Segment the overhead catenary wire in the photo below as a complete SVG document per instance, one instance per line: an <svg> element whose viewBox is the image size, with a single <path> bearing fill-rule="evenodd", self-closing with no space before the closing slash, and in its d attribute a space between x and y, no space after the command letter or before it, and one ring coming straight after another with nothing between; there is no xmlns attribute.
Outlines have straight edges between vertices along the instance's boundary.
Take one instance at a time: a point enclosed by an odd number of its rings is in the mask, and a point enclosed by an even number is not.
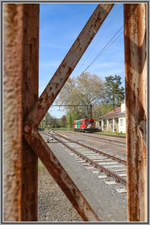
<svg viewBox="0 0 150 225"><path fill-rule="evenodd" d="M82 63L81 66L84 66L87 62L89 58L91 55L91 53L92 55L95 50L94 47L88 56L86 56L86 57ZM105 34L104 32L103 32L100 37L100 39L97 39L94 44L94 46L97 46L98 44L103 38ZM108 25L107 23L107 28L106 33L108 30L110 25L113 20L113 16L110 21L109 19ZM121 7L121 4L118 8L119 11L122 6Z"/></svg>
<svg viewBox="0 0 150 225"><path fill-rule="evenodd" d="M85 59L82 63L81 66L84 66L87 62L89 58L91 55L91 53L92 55L94 51L95 53L95 49L93 48L89 55L87 55ZM98 45L96 44L101 41L105 34L106 33L102 33L101 37L100 35L100 40L98 39L95 41L94 46L94 47ZM110 25L110 20L109 23Z"/></svg>
<svg viewBox="0 0 150 225"><path fill-rule="evenodd" d="M122 31L122 29L123 25L120 29L119 27L119 31L118 29L117 31L106 44L101 50L94 58L90 64L86 67L82 73L86 72L89 67L91 67L91 66L97 59L99 57L103 54L102 53L112 46L113 43L119 38Z"/></svg>
<svg viewBox="0 0 150 225"><path fill-rule="evenodd" d="M103 54L102 53L112 46L112 45L120 36L123 29L123 27L122 25L110 39L106 44L94 58L90 64L86 67L82 73L86 72L89 67L91 67L91 66L97 59L99 57Z"/></svg>

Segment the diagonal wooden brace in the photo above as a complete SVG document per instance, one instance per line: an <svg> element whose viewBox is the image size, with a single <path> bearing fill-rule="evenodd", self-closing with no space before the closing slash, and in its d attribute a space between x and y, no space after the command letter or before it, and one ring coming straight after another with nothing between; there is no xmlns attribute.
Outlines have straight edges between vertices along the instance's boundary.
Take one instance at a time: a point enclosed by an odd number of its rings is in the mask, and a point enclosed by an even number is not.
<svg viewBox="0 0 150 225"><path fill-rule="evenodd" d="M92 40L102 24L106 17L109 13L113 6L113 4L99 4L80 33L76 40L60 65L52 78L43 92L39 99L26 119L26 125L31 125L35 127L37 127L49 108L52 104L65 83L77 64L83 54ZM25 128L28 130L28 127Z"/></svg>
<svg viewBox="0 0 150 225"><path fill-rule="evenodd" d="M72 46L59 67L45 89L42 94L25 120L24 127L24 135L26 140L33 150L36 153L50 173L66 195L73 205L74 207L85 221L98 221L100 220L91 207L85 198L76 186L53 153L48 146L44 141L38 132L36 128L50 107L72 72L85 51L99 29L101 25L112 8L114 4L102 4L98 5L92 15Z"/></svg>
<svg viewBox="0 0 150 225"><path fill-rule="evenodd" d="M27 133L23 133L29 145L32 146L33 151L36 153L47 169L51 175L55 180L62 190L66 195L74 207L78 212L83 219L83 220L88 221L100 221L100 220L87 201L83 195L71 179L65 170L61 165L49 147L45 142L39 133L36 128L32 128L31 132Z"/></svg>

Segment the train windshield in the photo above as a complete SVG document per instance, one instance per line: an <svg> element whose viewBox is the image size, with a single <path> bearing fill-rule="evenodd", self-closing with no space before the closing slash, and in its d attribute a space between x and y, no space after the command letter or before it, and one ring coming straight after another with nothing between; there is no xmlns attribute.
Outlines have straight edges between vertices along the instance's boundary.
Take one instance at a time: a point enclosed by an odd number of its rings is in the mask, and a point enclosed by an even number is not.
<svg viewBox="0 0 150 225"><path fill-rule="evenodd" d="M90 120L90 123L93 124L94 122L94 120Z"/></svg>
<svg viewBox="0 0 150 225"><path fill-rule="evenodd" d="M87 125L92 124L95 122L92 120L89 120L85 121L86 126Z"/></svg>

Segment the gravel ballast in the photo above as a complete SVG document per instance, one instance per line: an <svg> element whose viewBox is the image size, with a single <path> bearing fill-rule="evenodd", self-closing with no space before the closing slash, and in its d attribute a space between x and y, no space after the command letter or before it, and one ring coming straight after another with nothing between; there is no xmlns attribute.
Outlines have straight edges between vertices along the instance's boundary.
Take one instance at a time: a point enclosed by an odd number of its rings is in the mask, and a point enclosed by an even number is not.
<svg viewBox="0 0 150 225"><path fill-rule="evenodd" d="M79 214L75 210L70 202L51 176L45 168L41 168L40 170L39 168L39 174L38 201L38 221L65 221L83 221Z"/></svg>
<svg viewBox="0 0 150 225"><path fill-rule="evenodd" d="M116 185L106 185L103 179L98 179L96 174L91 173L91 170L87 170L82 164L76 161L72 155L68 154L68 150L66 151L64 146L56 142L48 144L69 175L73 180L77 186L84 195L102 222L103 221L127 221L127 203L126 194L120 194L116 192ZM78 214L64 194L50 176L47 171L40 170L39 175L39 221L83 221ZM117 187L121 187L121 184L117 184ZM42 135L45 139L46 139L46 135Z"/></svg>

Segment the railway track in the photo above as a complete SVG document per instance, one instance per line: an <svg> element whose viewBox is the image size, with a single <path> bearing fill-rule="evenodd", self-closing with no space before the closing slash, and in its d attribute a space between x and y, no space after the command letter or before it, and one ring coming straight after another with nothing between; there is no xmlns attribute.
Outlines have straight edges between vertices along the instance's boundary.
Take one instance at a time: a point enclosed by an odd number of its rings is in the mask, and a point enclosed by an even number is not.
<svg viewBox="0 0 150 225"><path fill-rule="evenodd" d="M121 137L115 137L106 135L105 137L103 134L103 137L100 137L100 135L89 134L81 132L80 133L80 136L83 135L87 137L90 137L101 140L104 140L110 143L110 142L116 144L126 145L126 140L124 137L125 140L119 140L117 139ZM78 132L70 131L68 132L73 134L78 135L79 135L79 133ZM67 131L65 131L66 132L67 134Z"/></svg>
<svg viewBox="0 0 150 225"><path fill-rule="evenodd" d="M66 147L69 151L71 155L75 157L78 162L82 163L83 166L87 167L87 169L96 169L95 173L99 174L99 176L98 177L102 179L111 177L112 179L113 177L113 181L107 181L107 183L111 184L120 183L124 185L124 188L119 191L122 193L126 192L126 161L124 160L109 154L96 149L87 145L80 143L65 136L64 135L49 131L48 134L48 142L51 142L50 138L56 139L55 140L59 143L60 143Z"/></svg>
<svg viewBox="0 0 150 225"><path fill-rule="evenodd" d="M124 139L127 137L125 136L117 135L113 135L109 134L99 133L98 135L102 136L106 136L111 137Z"/></svg>

